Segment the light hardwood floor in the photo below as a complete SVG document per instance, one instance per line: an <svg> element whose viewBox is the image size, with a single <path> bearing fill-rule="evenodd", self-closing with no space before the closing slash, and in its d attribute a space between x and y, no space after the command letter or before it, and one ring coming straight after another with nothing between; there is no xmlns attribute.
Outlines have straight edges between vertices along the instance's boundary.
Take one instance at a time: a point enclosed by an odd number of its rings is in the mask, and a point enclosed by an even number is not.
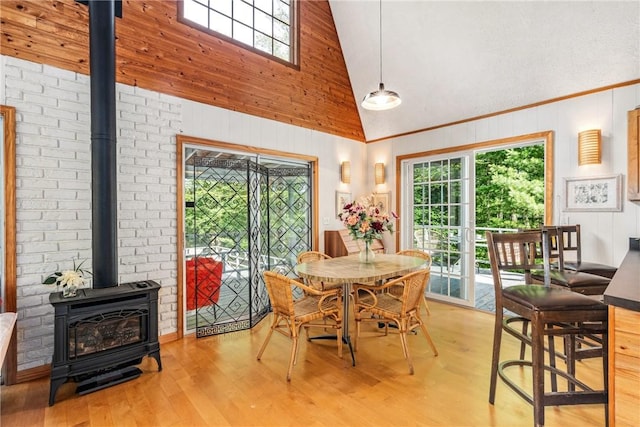
<svg viewBox="0 0 640 427"><path fill-rule="evenodd" d="M49 380L45 379L1 388L1 426L347 426L533 426L532 407L499 381L495 406L488 404L489 375L492 341L493 315L430 301L431 316L425 316L428 328L439 351L439 357L433 356L424 337L419 334L409 336L409 345L414 361L415 375L409 375L397 332L382 337L370 323L356 354L358 364L353 368L347 348L342 359L337 358L334 341L301 341L298 359L289 384L285 378L291 341L275 333L260 362L255 357L267 331L269 318L252 330L199 339L191 337L161 346L163 371L159 373L154 359L146 358L140 366L144 372L140 378L83 396L75 395L75 384L67 383L58 390L55 406L48 407ZM604 426L604 405L582 405L546 408L546 427ZM581 378L594 386L601 385L601 362L590 360L579 363ZM517 356L517 347L513 338L506 336L502 354L508 357ZM530 387L528 372L513 372Z"/></svg>

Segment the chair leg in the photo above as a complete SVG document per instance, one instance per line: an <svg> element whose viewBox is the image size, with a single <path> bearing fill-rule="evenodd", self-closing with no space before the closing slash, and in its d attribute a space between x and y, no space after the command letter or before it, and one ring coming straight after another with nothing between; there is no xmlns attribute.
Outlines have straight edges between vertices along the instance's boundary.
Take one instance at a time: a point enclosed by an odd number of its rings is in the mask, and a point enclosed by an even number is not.
<svg viewBox="0 0 640 427"><path fill-rule="evenodd" d="M532 362L533 392L534 426L539 427L544 426L544 412L545 408L544 401L545 397L544 382L544 325L535 315L531 322L531 340Z"/></svg>
<svg viewBox="0 0 640 427"><path fill-rule="evenodd" d="M276 327L279 320L278 316L274 314L273 316L273 320L268 333L257 355L257 360L260 360L263 353Z"/></svg>
<svg viewBox="0 0 640 427"><path fill-rule="evenodd" d="M406 324L402 325L399 325L399 333L402 345L403 353L409 367L409 372L412 376L414 373L414 369L411 356L410 355L407 342L407 329Z"/></svg>
<svg viewBox="0 0 640 427"><path fill-rule="evenodd" d="M291 338L295 343L295 351L293 354L294 358L293 359L293 365L297 364L297 357L298 345L299 339L301 335L301 331L302 325L297 325L297 329L295 323L291 329ZM305 326L307 333L309 328Z"/></svg>
<svg viewBox="0 0 640 427"><path fill-rule="evenodd" d="M494 325L493 351L491 367L489 403L494 405L495 399L498 370L502 331L502 308L496 308L496 313Z"/></svg>
<svg viewBox="0 0 640 427"><path fill-rule="evenodd" d="M438 356L438 352L433 341L424 324L420 321L420 326L434 354L434 356Z"/></svg>
<svg viewBox="0 0 640 427"><path fill-rule="evenodd" d="M552 368L550 376L551 382L551 390L556 393L557 390L557 376L554 370L556 367L556 362L555 343L553 335L548 335L548 340L549 366Z"/></svg>
<svg viewBox="0 0 640 427"><path fill-rule="evenodd" d="M338 356L343 359L343 346L342 331L342 327L341 323L339 323L336 329L337 339L337 346Z"/></svg>
<svg viewBox="0 0 640 427"><path fill-rule="evenodd" d="M400 336L402 345L403 355L406 359L407 358L408 352L408 344L406 338L407 330L407 324L401 320L400 322L396 323Z"/></svg>
<svg viewBox="0 0 640 427"><path fill-rule="evenodd" d="M353 350L357 352L359 338L361 329L361 320L358 314L355 319L355 327L356 325L355 337L352 343Z"/></svg>
<svg viewBox="0 0 640 427"><path fill-rule="evenodd" d="M523 340L520 346L520 360L525 360L525 356L526 344ZM522 325L522 331L521 331L523 336L527 336L528 331L528 327L529 321L525 320Z"/></svg>
<svg viewBox="0 0 640 427"><path fill-rule="evenodd" d="M565 349L567 372L570 376L575 376L575 369L577 344L575 335L571 334L571 335L565 337ZM575 384L572 382L568 382L568 389L571 391L575 391Z"/></svg>
<svg viewBox="0 0 640 427"><path fill-rule="evenodd" d="M298 337L297 335L292 337L292 346L290 358L290 361L287 374L287 381L291 381L291 375L293 367L296 361L297 355Z"/></svg>
<svg viewBox="0 0 640 427"><path fill-rule="evenodd" d="M427 300L426 296L424 297L423 297L426 313L430 316L431 314Z"/></svg>

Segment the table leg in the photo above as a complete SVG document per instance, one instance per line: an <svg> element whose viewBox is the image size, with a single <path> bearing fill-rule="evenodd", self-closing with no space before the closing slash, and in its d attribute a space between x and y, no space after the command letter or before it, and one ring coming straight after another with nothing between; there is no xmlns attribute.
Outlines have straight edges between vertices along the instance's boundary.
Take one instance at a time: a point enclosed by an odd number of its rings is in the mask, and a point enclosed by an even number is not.
<svg viewBox="0 0 640 427"><path fill-rule="evenodd" d="M343 335L343 343L347 344L350 351L351 356L352 360L352 366L356 365L355 357L349 333L349 328L350 324L349 319L350 303L351 287L351 283L343 283L343 329L342 327Z"/></svg>
<svg viewBox="0 0 640 427"><path fill-rule="evenodd" d="M350 303L351 283L344 283L343 286L343 316L342 335L342 339L343 343L347 345L349 349L352 360L352 365L355 366L355 357L354 352L349 333L349 327L350 323L349 321ZM320 339L335 339L335 335L319 335L321 336L310 337L309 340Z"/></svg>

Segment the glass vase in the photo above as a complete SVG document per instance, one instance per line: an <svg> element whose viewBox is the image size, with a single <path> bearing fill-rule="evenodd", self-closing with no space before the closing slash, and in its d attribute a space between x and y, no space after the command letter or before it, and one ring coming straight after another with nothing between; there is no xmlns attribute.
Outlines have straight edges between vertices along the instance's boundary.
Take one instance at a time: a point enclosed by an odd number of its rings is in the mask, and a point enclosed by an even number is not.
<svg viewBox="0 0 640 427"><path fill-rule="evenodd" d="M359 261L362 263L372 263L374 262L375 254L371 248L371 242L367 241L365 241L365 248L359 252Z"/></svg>
<svg viewBox="0 0 640 427"><path fill-rule="evenodd" d="M62 295L64 298L68 298L75 297L77 292L78 287L75 285L66 285L68 286L63 286L62 291Z"/></svg>

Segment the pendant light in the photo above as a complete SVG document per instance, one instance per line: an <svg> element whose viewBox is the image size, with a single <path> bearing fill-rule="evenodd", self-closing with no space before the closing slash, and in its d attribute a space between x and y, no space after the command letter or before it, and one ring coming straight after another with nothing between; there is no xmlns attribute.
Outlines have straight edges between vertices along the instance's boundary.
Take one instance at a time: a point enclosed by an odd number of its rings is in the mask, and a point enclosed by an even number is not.
<svg viewBox="0 0 640 427"><path fill-rule="evenodd" d="M382 81L382 0L380 0L379 22L380 30L379 34L380 40L380 60L379 64L380 68L380 78L379 89L368 94L364 98L361 105L364 109L378 111L391 109L400 105L401 104L401 100L398 94L394 91L386 90Z"/></svg>

